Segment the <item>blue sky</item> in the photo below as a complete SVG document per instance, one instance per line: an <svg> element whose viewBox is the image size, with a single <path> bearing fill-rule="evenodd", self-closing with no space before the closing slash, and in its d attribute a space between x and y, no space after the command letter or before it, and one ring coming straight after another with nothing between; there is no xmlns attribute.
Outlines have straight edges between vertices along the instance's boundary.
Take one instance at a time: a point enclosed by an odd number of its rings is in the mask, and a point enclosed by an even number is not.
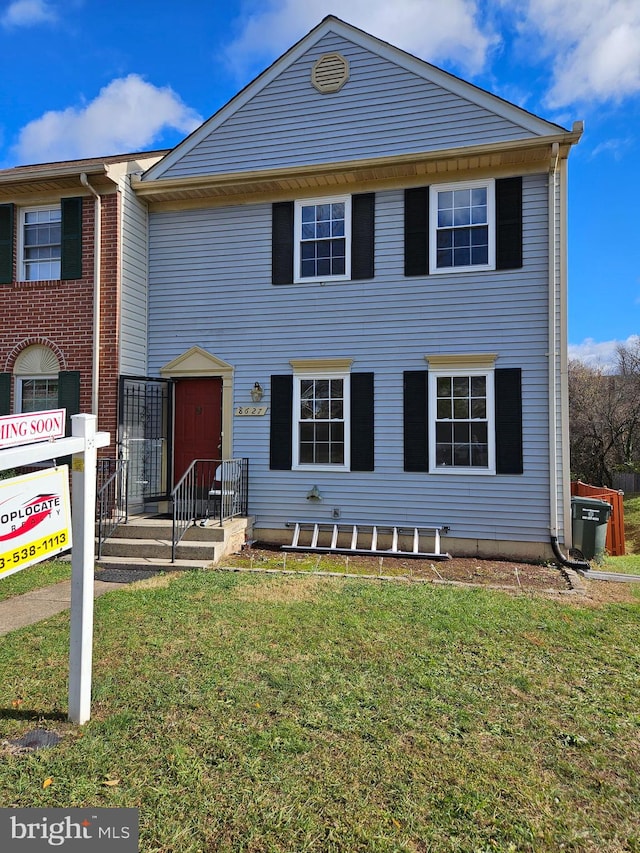
<svg viewBox="0 0 640 853"><path fill-rule="evenodd" d="M590 362L609 363L617 345L640 334L640 0L393 0L181 0L0 0L0 167L172 147L328 14L336 16L569 129L575 119L586 123L583 138L570 157L569 240L569 338L572 354Z"/></svg>

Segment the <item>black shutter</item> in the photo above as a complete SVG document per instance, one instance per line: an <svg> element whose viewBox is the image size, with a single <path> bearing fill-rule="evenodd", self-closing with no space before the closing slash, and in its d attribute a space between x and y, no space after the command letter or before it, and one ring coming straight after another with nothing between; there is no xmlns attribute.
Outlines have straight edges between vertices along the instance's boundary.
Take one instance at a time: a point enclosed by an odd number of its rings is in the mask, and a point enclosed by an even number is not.
<svg viewBox="0 0 640 853"><path fill-rule="evenodd" d="M417 371L406 371L403 375L404 441L404 470L412 472L428 472L428 371L424 370Z"/></svg>
<svg viewBox="0 0 640 853"><path fill-rule="evenodd" d="M351 408L351 460L350 471L374 471L374 373L353 373L350 378L351 388L350 396Z"/></svg>
<svg viewBox="0 0 640 853"><path fill-rule="evenodd" d="M14 281L13 265L14 255L14 211L15 209L13 204L2 204L0 207L0 284L8 284Z"/></svg>
<svg viewBox="0 0 640 853"><path fill-rule="evenodd" d="M292 433L293 379L292 375L271 375L270 450L270 470L291 470L292 464Z"/></svg>
<svg viewBox="0 0 640 853"><path fill-rule="evenodd" d="M427 275L429 271L429 187L420 187L405 190L404 199L404 257L405 265L404 272L405 276Z"/></svg>
<svg viewBox="0 0 640 853"><path fill-rule="evenodd" d="M369 279L374 277L374 247L375 225L375 194L371 193L355 194L352 198L352 235L351 258L351 280Z"/></svg>
<svg viewBox="0 0 640 853"><path fill-rule="evenodd" d="M73 198L62 198L61 203L61 280L82 279L82 206L83 200L80 196Z"/></svg>
<svg viewBox="0 0 640 853"><path fill-rule="evenodd" d="M498 474L523 474L522 405L521 372L520 368L495 369L496 470Z"/></svg>
<svg viewBox="0 0 640 853"><path fill-rule="evenodd" d="M522 240L522 177L496 179L495 186L496 221L496 269L517 269L523 267Z"/></svg>
<svg viewBox="0 0 640 853"><path fill-rule="evenodd" d="M9 415L10 413L10 405L11 387L12 373L0 373L0 416Z"/></svg>
<svg viewBox="0 0 640 853"><path fill-rule="evenodd" d="M80 413L80 371L62 371L58 373L58 407L66 409L66 435L71 435L71 416Z"/></svg>
<svg viewBox="0 0 640 853"><path fill-rule="evenodd" d="M277 285L289 284L293 283L294 220L294 202L279 202L272 205L272 284Z"/></svg>

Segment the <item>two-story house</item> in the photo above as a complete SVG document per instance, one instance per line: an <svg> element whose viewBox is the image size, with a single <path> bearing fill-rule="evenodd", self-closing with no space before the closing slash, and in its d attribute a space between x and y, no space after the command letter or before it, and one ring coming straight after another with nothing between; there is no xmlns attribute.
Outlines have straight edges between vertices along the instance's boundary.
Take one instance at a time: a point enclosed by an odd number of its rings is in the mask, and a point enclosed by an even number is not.
<svg viewBox="0 0 640 853"><path fill-rule="evenodd" d="M175 419L166 418L173 447L167 478L176 480L192 458L245 457L249 458L249 507L258 540L289 541L287 523L298 519L341 520L395 525L439 524L447 531L446 548L454 554L501 554L535 558L549 554L550 536L569 545L570 517L566 371L567 267L567 157L582 133L578 122L570 132L329 16L133 184L137 195L149 205L148 375L175 386Z"/></svg>
<svg viewBox="0 0 640 853"><path fill-rule="evenodd" d="M0 287L3 320L0 332L0 411L1 415L47 409L66 408L70 429L70 416L81 411L97 414L99 428L116 436L119 375L146 371L146 206L131 191L129 177L132 172L142 172L160 159L160 152L22 166L0 171ZM104 455L115 455L115 440Z"/></svg>

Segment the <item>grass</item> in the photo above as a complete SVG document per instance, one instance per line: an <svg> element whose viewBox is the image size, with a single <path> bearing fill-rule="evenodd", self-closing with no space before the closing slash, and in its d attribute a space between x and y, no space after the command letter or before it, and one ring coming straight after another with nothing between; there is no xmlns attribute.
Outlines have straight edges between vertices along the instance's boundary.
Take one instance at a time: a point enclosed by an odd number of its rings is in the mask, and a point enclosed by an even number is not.
<svg viewBox="0 0 640 853"><path fill-rule="evenodd" d="M14 738L39 724L65 734L60 746L24 756L6 754L0 764L0 805L18 807L139 807L143 853L206 853L210 851L327 851L351 853L517 851L640 852L640 694L640 602L594 607L578 598L513 596L489 591L308 576L287 577L194 571L108 593L96 601L93 708L91 721L80 729L65 722L68 642L68 613L3 637L0 665L0 738Z"/></svg>
<svg viewBox="0 0 640 853"><path fill-rule="evenodd" d="M57 583L71 578L71 562L62 560L52 560L29 567L6 577L0 576L0 601Z"/></svg>
<svg viewBox="0 0 640 853"><path fill-rule="evenodd" d="M605 556L603 565L598 567L601 570L640 576L640 494L625 495L624 502L625 540L626 555L618 557Z"/></svg>

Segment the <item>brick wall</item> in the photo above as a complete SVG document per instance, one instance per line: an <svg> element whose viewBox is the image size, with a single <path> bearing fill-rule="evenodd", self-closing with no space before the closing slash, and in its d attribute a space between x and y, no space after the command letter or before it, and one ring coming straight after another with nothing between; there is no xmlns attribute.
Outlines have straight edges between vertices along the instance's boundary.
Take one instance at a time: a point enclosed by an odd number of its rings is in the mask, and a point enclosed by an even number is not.
<svg viewBox="0 0 640 853"><path fill-rule="evenodd" d="M91 412L92 394L94 300L94 241L95 203L92 196L82 199L83 245L82 278L77 280L24 282L16 281L9 285L0 285L3 307L3 321L0 327L0 370L12 373L17 356L27 347L34 344L42 344L53 350L58 358L61 370L76 370L80 372L80 407L82 412ZM114 193L102 197L101 281L100 386L98 429L112 433L112 443L106 455L113 455L117 426L118 362L119 256L118 237L119 195Z"/></svg>

